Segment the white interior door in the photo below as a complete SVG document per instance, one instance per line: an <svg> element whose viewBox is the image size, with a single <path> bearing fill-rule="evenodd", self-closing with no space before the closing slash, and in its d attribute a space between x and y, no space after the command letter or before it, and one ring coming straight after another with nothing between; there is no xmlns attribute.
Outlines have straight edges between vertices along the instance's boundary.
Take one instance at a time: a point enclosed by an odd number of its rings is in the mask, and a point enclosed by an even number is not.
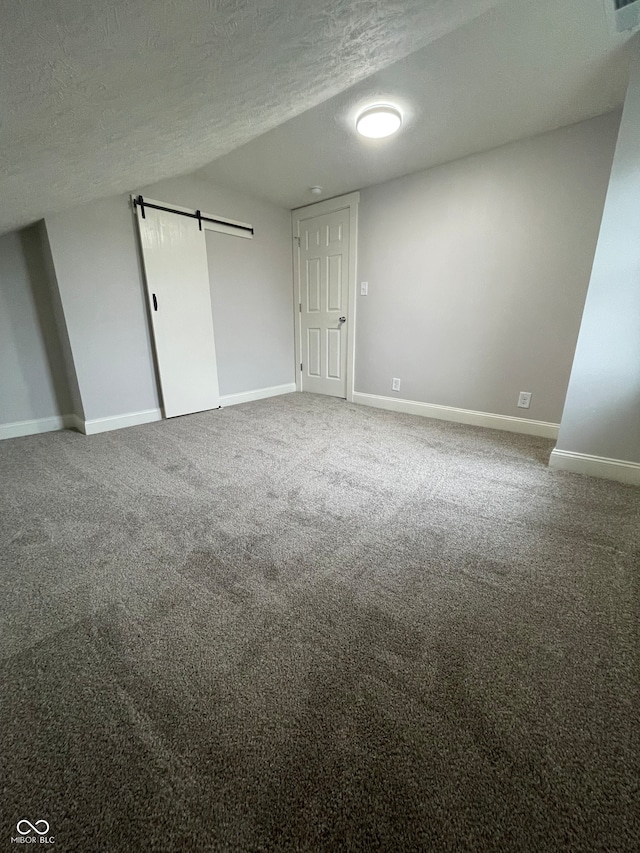
<svg viewBox="0 0 640 853"><path fill-rule="evenodd" d="M340 210L300 221L299 271L300 327L301 357L302 361L301 378L302 390L346 398L347 394L347 333L349 293L349 208Z"/></svg>
<svg viewBox="0 0 640 853"><path fill-rule="evenodd" d="M143 219L139 206L137 212L155 347L165 415L171 417L219 407L219 392L205 238L205 232L199 230L196 220L145 206Z"/></svg>

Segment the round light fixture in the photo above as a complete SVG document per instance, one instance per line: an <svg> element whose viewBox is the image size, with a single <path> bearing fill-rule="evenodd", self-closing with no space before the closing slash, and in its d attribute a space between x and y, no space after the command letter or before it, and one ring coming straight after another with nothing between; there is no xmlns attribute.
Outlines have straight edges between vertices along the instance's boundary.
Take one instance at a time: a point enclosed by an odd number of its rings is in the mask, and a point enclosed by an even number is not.
<svg viewBox="0 0 640 853"><path fill-rule="evenodd" d="M322 187L318 186L311 186L309 192L313 195L317 195L315 196L322 194L323 190Z"/></svg>
<svg viewBox="0 0 640 853"><path fill-rule="evenodd" d="M391 105L385 104L379 104L368 107L359 114L356 121L356 130L362 135L371 138L382 138L391 135L399 130L402 124L402 117L399 109Z"/></svg>

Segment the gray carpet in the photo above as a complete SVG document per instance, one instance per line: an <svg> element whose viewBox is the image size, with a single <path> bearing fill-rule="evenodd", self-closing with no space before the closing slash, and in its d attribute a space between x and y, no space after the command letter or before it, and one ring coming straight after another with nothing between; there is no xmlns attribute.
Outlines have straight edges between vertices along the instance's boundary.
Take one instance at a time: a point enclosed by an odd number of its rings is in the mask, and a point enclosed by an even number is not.
<svg viewBox="0 0 640 853"><path fill-rule="evenodd" d="M67 432L0 442L0 509L2 652L2 849L9 849L19 819L48 820L57 851L163 851L638 851L640 847L639 752L640 720L640 489L548 470L549 441L377 411L303 393L90 437Z"/></svg>

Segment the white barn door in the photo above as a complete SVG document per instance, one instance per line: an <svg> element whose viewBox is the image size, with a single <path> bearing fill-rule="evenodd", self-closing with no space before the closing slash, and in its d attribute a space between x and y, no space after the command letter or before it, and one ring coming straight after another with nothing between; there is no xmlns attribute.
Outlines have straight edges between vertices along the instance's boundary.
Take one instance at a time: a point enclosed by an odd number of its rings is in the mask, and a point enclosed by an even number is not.
<svg viewBox="0 0 640 853"><path fill-rule="evenodd" d="M219 407L219 392L205 238L205 232L199 230L197 220L144 206L144 218L139 206L137 213L157 361L165 416L171 417Z"/></svg>

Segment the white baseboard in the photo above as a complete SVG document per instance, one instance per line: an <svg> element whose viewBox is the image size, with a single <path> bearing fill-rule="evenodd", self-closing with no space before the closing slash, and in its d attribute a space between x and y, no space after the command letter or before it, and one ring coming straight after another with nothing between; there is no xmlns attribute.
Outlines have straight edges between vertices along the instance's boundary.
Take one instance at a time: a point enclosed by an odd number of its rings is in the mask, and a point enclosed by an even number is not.
<svg viewBox="0 0 640 853"><path fill-rule="evenodd" d="M55 416L0 425L0 440L49 432L53 431L57 431L75 426L72 420L76 416L70 415L63 416Z"/></svg>
<svg viewBox="0 0 640 853"><path fill-rule="evenodd" d="M626 461L556 449L552 451L549 463L550 467L574 473L614 480L631 485L640 485L640 463Z"/></svg>
<svg viewBox="0 0 640 853"><path fill-rule="evenodd" d="M95 419L90 420L86 420L80 428L86 435L90 435L122 428L139 425L161 420L162 414L160 409L152 409L128 414Z"/></svg>
<svg viewBox="0 0 640 853"><path fill-rule="evenodd" d="M296 392L296 384L293 382L286 384L264 388L242 393L220 396L220 403L221 407L225 407L258 400L274 396Z"/></svg>
<svg viewBox="0 0 640 853"><path fill-rule="evenodd" d="M161 409L151 409L123 415L95 419L85 420L74 414L32 420L0 425L0 440L65 429L74 429L87 435L91 435L127 427L158 421L162 419ZM297 386L293 383L254 390L237 394L227 395L220 398L220 405L224 407L294 392Z"/></svg>
<svg viewBox="0 0 640 853"><path fill-rule="evenodd" d="M549 438L558 438L559 424L545 422L451 407L431 404L358 392L353 393L353 402L355 403L402 413L432 418L459 423Z"/></svg>

